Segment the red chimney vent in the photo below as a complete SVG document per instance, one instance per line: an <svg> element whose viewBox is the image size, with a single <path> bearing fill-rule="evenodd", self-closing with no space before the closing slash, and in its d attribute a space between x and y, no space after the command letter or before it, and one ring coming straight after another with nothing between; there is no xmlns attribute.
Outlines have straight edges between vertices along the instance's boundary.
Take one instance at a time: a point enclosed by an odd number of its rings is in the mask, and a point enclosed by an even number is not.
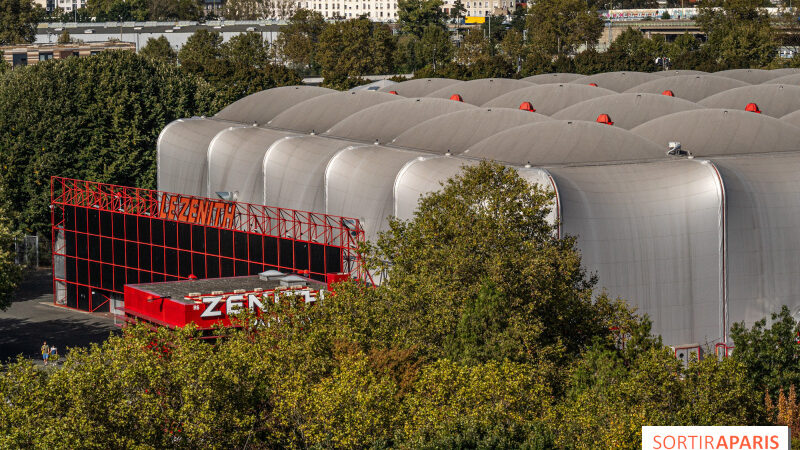
<svg viewBox="0 0 800 450"><path fill-rule="evenodd" d="M750 112L761 114L762 112L756 103L748 103L746 106L745 111Z"/></svg>
<svg viewBox="0 0 800 450"><path fill-rule="evenodd" d="M390 93L388 94L397 95L398 95L398 92L396 91L392 90L388 92Z"/></svg>
<svg viewBox="0 0 800 450"><path fill-rule="evenodd" d="M453 94L450 98L450 100L456 101L463 102L463 101L462 97L458 94Z"/></svg>
<svg viewBox="0 0 800 450"><path fill-rule="evenodd" d="M672 90L666 90L662 92L662 95L673 97L675 96Z"/></svg>
<svg viewBox="0 0 800 450"><path fill-rule="evenodd" d="M596 122L608 125L613 125L614 123L608 114L600 114L597 118Z"/></svg>
<svg viewBox="0 0 800 450"><path fill-rule="evenodd" d="M531 102L526 101L522 103L521 103L519 107L520 110L528 111L530 112L534 112L536 111Z"/></svg>
<svg viewBox="0 0 800 450"><path fill-rule="evenodd" d="M598 87L599 86L595 83L589 83L589 85L594 87Z"/></svg>

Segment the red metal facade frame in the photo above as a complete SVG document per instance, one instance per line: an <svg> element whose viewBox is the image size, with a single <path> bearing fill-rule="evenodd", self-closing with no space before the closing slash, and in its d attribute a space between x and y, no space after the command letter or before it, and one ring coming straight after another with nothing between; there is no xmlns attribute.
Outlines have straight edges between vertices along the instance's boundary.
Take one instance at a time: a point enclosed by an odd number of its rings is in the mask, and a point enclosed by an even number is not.
<svg viewBox="0 0 800 450"><path fill-rule="evenodd" d="M161 280L188 279L188 274L182 269L183 275L170 274L168 269L157 270L149 263L142 265L143 259L151 257L139 253L140 243L159 252L163 251L190 255L192 265L195 261L228 260L236 267L235 276L253 273L241 273L240 267L248 267L260 259L250 255L249 245L246 256L234 255L230 258L202 251L190 251L168 242L165 225L162 229L164 236L154 236L155 231L150 230L150 218L179 227L202 227L205 239L209 229L216 230L218 249L223 245L222 230L247 233L248 239L256 239L260 236L280 239L282 245L291 242L291 262L280 258L281 244L277 247L279 264L268 264L280 270L296 272L298 267L307 267L302 273L323 280L332 272L313 270L311 245L322 245L325 249L334 248L340 271L362 281L371 282L369 274L364 269L357 249L366 237L358 219L289 209L214 199L58 177L52 177L51 182L51 208L54 300L58 303L58 283L68 288L81 289L90 296L88 307L78 308L95 312L109 301L108 293L123 294L122 285L116 280L113 288L98 285L98 281L88 279L89 268L112 271L114 278L125 277L126 271L133 270L143 273L154 281ZM113 233L111 238L68 224L65 210L70 207L83 208L80 214L86 213L85 221L90 221L94 211L126 216L121 219L125 223L125 219L145 220L148 235L141 237L142 230L137 230L134 240L125 231ZM57 275L56 260L75 265L74 270L88 272L70 280L65 274ZM79 237L79 243L85 242L85 250L69 252L64 237L67 232ZM118 255L118 247L124 249L136 248L135 264L129 264L130 255ZM305 245L307 261L297 261L296 245ZM108 249L91 248L103 239L113 243ZM224 277L221 261L215 272ZM193 232L187 237L178 234L177 238L195 239ZM125 279L125 285L132 281ZM102 258L93 255L102 254Z"/></svg>

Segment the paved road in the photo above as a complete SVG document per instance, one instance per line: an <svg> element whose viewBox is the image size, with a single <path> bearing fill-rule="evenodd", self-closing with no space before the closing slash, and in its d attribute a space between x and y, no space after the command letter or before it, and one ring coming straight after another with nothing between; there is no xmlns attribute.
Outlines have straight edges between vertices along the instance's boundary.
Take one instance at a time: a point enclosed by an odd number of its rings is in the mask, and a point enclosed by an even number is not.
<svg viewBox="0 0 800 450"><path fill-rule="evenodd" d="M0 363L21 354L37 361L41 360L39 350L44 340L50 345L55 345L62 357L68 347L86 346L94 342L100 343L107 338L110 332L117 332L119 328L111 317L103 315L84 313L53 305L51 273L49 269L43 269L30 274L19 288L13 303L6 311L0 311Z"/></svg>

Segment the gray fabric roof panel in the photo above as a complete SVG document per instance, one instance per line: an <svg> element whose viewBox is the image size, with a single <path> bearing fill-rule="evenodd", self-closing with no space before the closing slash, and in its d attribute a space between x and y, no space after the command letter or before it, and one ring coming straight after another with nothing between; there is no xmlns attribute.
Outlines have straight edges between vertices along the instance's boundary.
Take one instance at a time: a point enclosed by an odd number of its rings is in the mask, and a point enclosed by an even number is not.
<svg viewBox="0 0 800 450"><path fill-rule="evenodd" d="M337 92L331 89L313 86L285 86L261 91L243 98L229 105L213 116L218 119L241 122L248 124L256 123L265 124L286 109L305 100L319 96Z"/></svg>
<svg viewBox="0 0 800 450"><path fill-rule="evenodd" d="M765 115L779 118L800 109L800 86L769 84L748 86L727 90L701 100L699 104L709 108L723 108L744 110L749 103L755 103Z"/></svg>
<svg viewBox="0 0 800 450"><path fill-rule="evenodd" d="M453 79L441 78L420 78L397 83L391 86L379 89L379 92L386 92L395 91L401 96L409 98L423 97L428 94L447 86L464 83L462 81Z"/></svg>
<svg viewBox="0 0 800 450"><path fill-rule="evenodd" d="M450 99L453 95L457 94L461 96L462 100L467 103L479 106L484 104L493 99L509 92L532 85L533 84L524 81L518 80L499 78L490 78L488 79L478 79L464 82L460 84L448 86L426 95L426 97L430 97Z"/></svg>
<svg viewBox="0 0 800 450"><path fill-rule="evenodd" d="M562 83L558 84L535 85L510 92L487 102L483 107L501 107L518 109L523 102L530 102L538 114L550 115L571 105L590 99L617 93L612 90L580 84Z"/></svg>
<svg viewBox="0 0 800 450"><path fill-rule="evenodd" d="M588 85L594 83L599 87L611 90L617 92L623 92L630 88L634 87L649 81L661 78L660 76L653 73L648 73L631 71L629 72L623 71L621 72L607 72L592 75L572 81L571 83L575 83Z"/></svg>
<svg viewBox="0 0 800 450"><path fill-rule="evenodd" d="M734 79L745 82L749 84L759 84L771 79L781 76L781 73L768 70L758 69L731 69L722 71L714 72L713 75Z"/></svg>
<svg viewBox="0 0 800 450"><path fill-rule="evenodd" d="M229 122L205 118L178 119L167 125L161 132L157 144L157 184L159 190L190 195L206 196L207 188L207 152L208 146L217 133L233 125Z"/></svg>
<svg viewBox="0 0 800 450"><path fill-rule="evenodd" d="M397 84L397 82L387 79L378 80L373 82L351 88L350 91L365 90L373 90L377 91L385 87L389 87L389 91L391 86ZM387 90L382 92L388 92Z"/></svg>
<svg viewBox="0 0 800 450"><path fill-rule="evenodd" d="M800 214L800 178L796 177L800 169L800 155L793 153L734 157L712 159L722 176L726 192L727 240L728 325L742 321L748 326L787 305L793 314L800 312L800 300L797 294L800 289L800 235L797 231Z"/></svg>
<svg viewBox="0 0 800 450"><path fill-rule="evenodd" d="M800 111L797 111L790 113L782 117L781 118L780 120L784 122L792 125L796 127L800 127Z"/></svg>
<svg viewBox="0 0 800 450"><path fill-rule="evenodd" d="M275 142L293 134L289 132L250 126L248 127L232 127L217 134L208 147L208 181L207 196L214 197L216 192L234 192L238 201L259 204L265 204L264 193L264 177L262 171L262 162L269 147Z"/></svg>
<svg viewBox="0 0 800 450"><path fill-rule="evenodd" d="M672 77L662 77L628 89L626 92L661 94L667 90L671 90L675 96L684 99L694 102L697 102L707 97L726 90L750 85L748 83L730 78L722 77L714 75L681 75Z"/></svg>
<svg viewBox="0 0 800 450"><path fill-rule="evenodd" d="M548 121L514 127L490 137L470 147L464 154L466 156L500 161L520 165L554 165L646 160L664 158L665 149L643 138L617 127L585 121Z"/></svg>
<svg viewBox="0 0 800 450"><path fill-rule="evenodd" d="M396 101L380 104L366 108L351 115L336 124L324 134L340 138L383 143L390 141L413 126L432 118L453 112L476 108L475 106L465 103L436 98L402 98Z"/></svg>
<svg viewBox="0 0 800 450"><path fill-rule="evenodd" d="M683 150L691 153L695 156L711 156L791 151L800 149L800 129L780 120L765 115L737 110L711 109L701 109L676 113L654 119L631 130L631 132L650 140L666 151L669 142L676 141L680 142Z"/></svg>
<svg viewBox="0 0 800 450"><path fill-rule="evenodd" d="M410 128L392 141L390 145L429 151L443 155L449 151L453 154L459 154L466 150L469 146L506 129L529 123L553 120L548 117L537 113L507 108L473 108L468 110L451 113L435 117Z"/></svg>
<svg viewBox="0 0 800 450"><path fill-rule="evenodd" d="M544 74L539 74L523 78L520 80L536 84L568 83L585 77L586 75L571 73L548 73Z"/></svg>
<svg viewBox="0 0 800 450"><path fill-rule="evenodd" d="M327 166L325 178L326 200L326 212L330 214L356 218L360 219L368 240L375 240L379 232L385 230L388 217L394 213L394 185L397 175L405 165L417 158L430 156L423 153L402 150L379 146L351 147L336 154Z"/></svg>
<svg viewBox="0 0 800 450"><path fill-rule="evenodd" d="M654 72L654 74L664 77L676 76L687 75L693 75L708 74L708 72L701 71L697 70L669 70L663 71Z"/></svg>
<svg viewBox="0 0 800 450"><path fill-rule="evenodd" d="M621 296L653 320L653 332L661 334L666 344L713 343L722 335L721 307L722 301L723 266L721 230L724 222L721 185L713 169L700 161L680 160L651 163L556 168L548 169L557 184L564 233L578 237L578 245L587 271L598 273L598 288L605 288L612 297Z"/></svg>
<svg viewBox="0 0 800 450"><path fill-rule="evenodd" d="M782 76L768 80L762 83L762 85L779 84L796 86L800 86L800 73L793 73L789 74L783 75Z"/></svg>
<svg viewBox="0 0 800 450"><path fill-rule="evenodd" d="M394 187L394 209L393 213L398 219L411 220L417 208L420 197L428 193L440 190L444 182L460 173L463 168L478 164L477 160L454 157L434 157L416 160L409 163L397 176Z"/></svg>
<svg viewBox="0 0 800 450"><path fill-rule="evenodd" d="M677 112L701 108L700 106L692 102L674 97L654 94L623 93L587 100L570 106L552 115L553 119L594 121L602 114L608 114L616 127L631 129L654 118Z"/></svg>
<svg viewBox="0 0 800 450"><path fill-rule="evenodd" d="M398 96L374 91L353 91L351 92L340 92L318 96L299 103L287 109L267 123L270 127L308 133L312 132L321 133L329 129L335 124L353 113L381 103L400 100Z"/></svg>
<svg viewBox="0 0 800 450"><path fill-rule="evenodd" d="M348 147L361 145L346 141L316 136L296 136L275 142L269 149L263 159L264 194L264 203L304 211L324 212L326 208L325 197L325 171L331 159L340 151Z"/></svg>

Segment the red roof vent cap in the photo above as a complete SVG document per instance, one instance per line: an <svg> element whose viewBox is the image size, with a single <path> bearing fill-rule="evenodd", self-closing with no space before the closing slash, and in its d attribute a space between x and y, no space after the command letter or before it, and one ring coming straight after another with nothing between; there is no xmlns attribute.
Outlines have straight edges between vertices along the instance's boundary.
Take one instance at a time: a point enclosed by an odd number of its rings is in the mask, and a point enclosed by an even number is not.
<svg viewBox="0 0 800 450"><path fill-rule="evenodd" d="M746 106L745 111L750 112L761 114L762 112L756 103L748 103Z"/></svg>
<svg viewBox="0 0 800 450"><path fill-rule="evenodd" d="M399 95L397 91L392 90L388 92L390 93L389 94L395 95Z"/></svg>
<svg viewBox="0 0 800 450"><path fill-rule="evenodd" d="M450 98L450 100L456 101L463 102L463 100L460 94L453 94Z"/></svg>
<svg viewBox="0 0 800 450"><path fill-rule="evenodd" d="M522 103L521 103L519 107L520 110L528 111L530 112L534 112L536 111L531 102L526 101Z"/></svg>
<svg viewBox="0 0 800 450"><path fill-rule="evenodd" d="M605 114L600 114L597 118L596 122L608 125L613 125L614 123L611 119L609 115L604 113Z"/></svg>
<svg viewBox="0 0 800 450"><path fill-rule="evenodd" d="M673 91L669 90L666 90L662 92L662 95L673 97L675 96Z"/></svg>
<svg viewBox="0 0 800 450"><path fill-rule="evenodd" d="M589 83L589 86L597 87L599 86L595 83Z"/></svg>

